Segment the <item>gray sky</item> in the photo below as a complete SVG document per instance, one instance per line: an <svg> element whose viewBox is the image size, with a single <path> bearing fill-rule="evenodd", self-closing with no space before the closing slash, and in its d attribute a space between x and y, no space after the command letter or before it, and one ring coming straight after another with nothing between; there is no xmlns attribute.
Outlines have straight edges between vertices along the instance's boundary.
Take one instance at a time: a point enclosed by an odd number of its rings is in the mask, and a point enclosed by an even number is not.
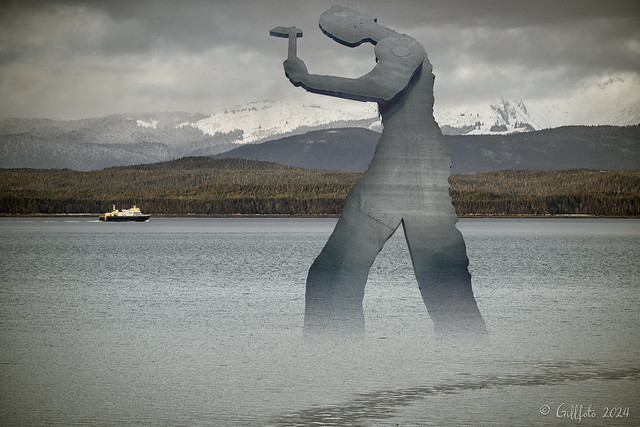
<svg viewBox="0 0 640 427"><path fill-rule="evenodd" d="M270 28L280 25L295 25L304 31L297 54L306 61L310 72L357 77L374 67L373 47L367 44L351 50L323 36L318 27L319 14L340 0L269 0L255 1L233 0L157 0L60 0L38 1L20 0L4 2L0 16L0 117L38 117L70 119L136 111L183 111L208 113L250 101L300 98L309 103L322 103L317 96L290 85L281 70L287 49L286 40L267 36ZM526 101L550 102L572 96L599 81L618 76L633 84L633 93L640 93L640 0L527 0L415 0L341 2L367 6L377 15L379 23L412 36L423 44L435 69L437 102L443 106L474 104L500 96L520 96Z"/></svg>

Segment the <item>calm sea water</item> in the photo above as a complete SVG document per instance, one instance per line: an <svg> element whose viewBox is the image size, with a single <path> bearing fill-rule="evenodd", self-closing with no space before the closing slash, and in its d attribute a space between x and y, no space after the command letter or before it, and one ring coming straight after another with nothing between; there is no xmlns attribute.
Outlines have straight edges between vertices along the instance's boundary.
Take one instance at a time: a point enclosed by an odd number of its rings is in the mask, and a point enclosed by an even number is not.
<svg viewBox="0 0 640 427"><path fill-rule="evenodd" d="M472 425L639 425L640 417L640 219L463 219L458 225L467 243L475 293L491 334L481 339L443 339L435 337L415 282L401 230L387 244L372 268L365 298L366 336L359 340L313 341L302 337L305 273L332 231L335 219L153 219L147 223L107 224L90 219L1 219L0 224L0 425L56 424L143 425Z"/></svg>

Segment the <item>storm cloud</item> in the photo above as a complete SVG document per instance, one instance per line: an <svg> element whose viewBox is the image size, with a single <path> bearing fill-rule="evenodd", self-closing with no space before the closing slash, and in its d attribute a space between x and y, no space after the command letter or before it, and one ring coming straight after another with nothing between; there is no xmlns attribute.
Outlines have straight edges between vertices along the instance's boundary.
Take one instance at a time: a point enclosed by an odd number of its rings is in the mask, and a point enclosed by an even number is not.
<svg viewBox="0 0 640 427"><path fill-rule="evenodd" d="M355 77L369 71L374 64L373 49L369 44L350 50L324 37L318 28L318 16L337 1L333 0L202 1L24 1L5 2L0 20L0 117L42 117L64 119L137 111L183 111L207 113L254 100L297 98L310 103L333 102L292 87L283 76L282 63L286 54L286 41L268 37L268 30L279 25L295 25L305 31L298 50L311 72ZM571 97L593 84L613 77L626 79L634 89L627 96L640 97L640 4L636 1L590 1L586 0L550 1L371 1L342 3L367 5L377 16L380 23L410 35L423 44L435 69L437 103L446 106L476 104L498 96L516 96L542 102Z"/></svg>

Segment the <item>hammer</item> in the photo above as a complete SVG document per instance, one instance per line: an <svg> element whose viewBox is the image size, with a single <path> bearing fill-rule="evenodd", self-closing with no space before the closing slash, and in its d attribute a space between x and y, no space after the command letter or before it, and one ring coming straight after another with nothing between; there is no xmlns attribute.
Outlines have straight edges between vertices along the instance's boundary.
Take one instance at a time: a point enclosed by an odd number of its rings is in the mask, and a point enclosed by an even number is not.
<svg viewBox="0 0 640 427"><path fill-rule="evenodd" d="M269 34L272 36L284 38L288 38L289 42L288 47L288 58L295 58L297 55L296 48L297 50L297 41L296 39L303 36L303 31L294 27L284 27L280 26L270 30Z"/></svg>

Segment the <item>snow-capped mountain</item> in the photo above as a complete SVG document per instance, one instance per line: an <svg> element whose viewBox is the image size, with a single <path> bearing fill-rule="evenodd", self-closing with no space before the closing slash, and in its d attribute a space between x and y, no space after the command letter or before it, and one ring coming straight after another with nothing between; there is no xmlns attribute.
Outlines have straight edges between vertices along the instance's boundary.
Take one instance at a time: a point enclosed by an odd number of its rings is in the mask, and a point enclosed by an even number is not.
<svg viewBox="0 0 640 427"><path fill-rule="evenodd" d="M434 115L444 134L454 135L469 134L501 134L517 132L523 132L542 129L544 125L538 122L531 117L522 99L507 99L501 98L484 105L463 107L448 109L434 109Z"/></svg>
<svg viewBox="0 0 640 427"><path fill-rule="evenodd" d="M314 105L308 105L286 102L260 101L234 107L212 114L197 121L181 123L180 127L188 126L193 127L210 136L235 133L237 137L231 142L238 144L257 143L283 137L300 134L315 130L350 127L360 127L381 132L382 127L376 104L370 103L359 103L357 108L347 111ZM530 116L522 99L511 100L502 98L478 107L466 107L444 110L435 109L435 116L445 134L499 134L537 130L547 127L542 123L538 123ZM153 122L143 122L139 126L151 126Z"/></svg>
<svg viewBox="0 0 640 427"><path fill-rule="evenodd" d="M372 103L355 103L346 111L328 106L306 105L284 102L263 101L250 103L211 114L176 112L135 113L67 121L59 121L44 119L12 119L0 120L0 168L68 168L82 170L95 169L112 166L164 161L186 156L207 156L225 152L246 144L262 142L319 130L356 127L380 131L381 124L376 105ZM632 90L638 85L619 76L592 82L575 96L555 102L531 103L518 98L498 98L480 105L442 108L436 99L434 114L445 135L509 134L572 125L608 125L623 126L640 124L640 92Z"/></svg>
<svg viewBox="0 0 640 427"><path fill-rule="evenodd" d="M553 128L568 125L610 125L623 126L640 124L640 93L628 78L616 77L609 77L602 80L593 79L589 86L572 98L541 104L531 104L530 113L532 117L543 119L546 128Z"/></svg>
<svg viewBox="0 0 640 427"><path fill-rule="evenodd" d="M441 109L436 99L434 115L444 133L454 135L505 134L538 130L570 125L609 125L624 126L640 123L640 95L631 89L636 86L621 77L610 77L601 81L593 80L589 86L573 97L555 102L526 102L520 98L496 98L477 105L467 105ZM359 127L380 131L382 126L374 103L357 103L355 108L348 111L315 105L306 105L289 102L262 101L249 103L209 115L196 121L185 122L179 125L193 127L210 136L235 133L234 144L256 143L317 130L346 127ZM139 125L152 126L154 122L146 122Z"/></svg>
<svg viewBox="0 0 640 427"><path fill-rule="evenodd" d="M611 77L601 81L593 80L587 88L571 98L544 104L526 102L520 98L497 98L478 105L467 105L450 108L441 108L436 100L434 115L445 134L504 134L531 131L570 125L616 125L621 126L640 123L640 94L633 93L633 83L620 77ZM316 130L350 127L359 127L380 131L381 123L374 103L354 103L355 107L348 111L327 107L280 101L260 101L233 107L178 124L178 127L189 127L197 129L207 136L227 135L226 142L236 144L257 143ZM158 122L150 119L137 121L139 126L158 127Z"/></svg>
<svg viewBox="0 0 640 427"><path fill-rule="evenodd" d="M574 125L605 125L624 126L640 124L640 93L634 90L635 85L620 77L610 77L601 81L594 80L575 96L557 101L533 102L525 102L520 98L507 99L501 98L476 106L464 106L447 109L438 109L437 102L433 113L445 134L501 134L553 128Z"/></svg>
<svg viewBox="0 0 640 427"><path fill-rule="evenodd" d="M501 134L553 128L572 125L605 125L624 126L640 124L640 92L634 89L638 86L632 82L628 76L624 78L617 76L599 80L594 79L573 96L556 101L552 100L525 102L520 98L500 98L478 105L468 105L451 108L439 108L437 98L433 113L445 134Z"/></svg>
<svg viewBox="0 0 640 427"><path fill-rule="evenodd" d="M240 135L232 142L238 144L256 143L271 139L304 133L314 130L349 127L362 127L375 130L379 127L379 119L374 104L364 104L362 109L348 112L314 105L305 105L286 102L260 101L234 107L213 114L198 121L182 123L178 126L190 126L198 129L206 135L227 134L235 132Z"/></svg>

